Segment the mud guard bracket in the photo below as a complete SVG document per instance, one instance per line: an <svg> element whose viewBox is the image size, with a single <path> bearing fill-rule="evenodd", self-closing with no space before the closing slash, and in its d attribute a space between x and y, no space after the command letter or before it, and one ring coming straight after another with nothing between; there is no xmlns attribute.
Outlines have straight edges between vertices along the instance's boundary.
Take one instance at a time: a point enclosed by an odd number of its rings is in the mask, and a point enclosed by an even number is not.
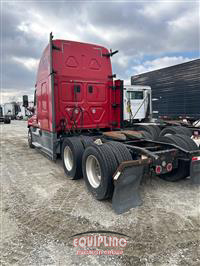
<svg viewBox="0 0 200 266"><path fill-rule="evenodd" d="M124 162L119 166L116 172L113 177L114 181L114 191L112 199L112 206L114 210L117 214L121 214L127 211L132 208L133 208L142 204L142 202L139 191L139 187L143 176L144 170L144 166L150 163L150 159L146 159L144 160L130 161Z"/></svg>

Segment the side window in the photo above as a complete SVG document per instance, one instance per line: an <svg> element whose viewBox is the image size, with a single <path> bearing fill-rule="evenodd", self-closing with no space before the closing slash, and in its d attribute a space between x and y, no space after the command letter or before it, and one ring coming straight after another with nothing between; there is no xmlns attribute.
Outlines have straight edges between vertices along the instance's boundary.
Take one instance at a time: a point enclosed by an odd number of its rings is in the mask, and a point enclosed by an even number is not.
<svg viewBox="0 0 200 266"><path fill-rule="evenodd" d="M91 85L88 86L88 91L89 93L93 93L93 86Z"/></svg>
<svg viewBox="0 0 200 266"><path fill-rule="evenodd" d="M36 92L36 107L38 112L42 111L41 110L41 89L38 85Z"/></svg>
<svg viewBox="0 0 200 266"><path fill-rule="evenodd" d="M36 89L34 92L34 106L36 106Z"/></svg>
<svg viewBox="0 0 200 266"><path fill-rule="evenodd" d="M80 93L81 92L81 88L80 85L75 85L74 88L74 93Z"/></svg>
<svg viewBox="0 0 200 266"><path fill-rule="evenodd" d="M47 82L43 83L41 88L42 100L42 109L43 111L47 111L47 96L48 98L47 93L47 88L46 83Z"/></svg>
<svg viewBox="0 0 200 266"><path fill-rule="evenodd" d="M130 100L142 100L143 98L143 91L127 91L127 98Z"/></svg>

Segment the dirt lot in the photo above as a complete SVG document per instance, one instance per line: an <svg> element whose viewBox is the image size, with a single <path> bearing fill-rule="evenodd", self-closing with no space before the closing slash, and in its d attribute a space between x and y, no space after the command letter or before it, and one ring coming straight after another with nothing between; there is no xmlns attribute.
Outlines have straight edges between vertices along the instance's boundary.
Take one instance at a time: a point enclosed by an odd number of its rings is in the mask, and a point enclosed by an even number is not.
<svg viewBox="0 0 200 266"><path fill-rule="evenodd" d="M168 183L156 178L149 179L141 188L144 202L142 206L131 210L123 215L116 215L111 208L111 201L99 202L93 199L86 189L83 180L75 181L69 180L64 174L60 160L55 163L46 158L36 150L29 149L27 145L27 133L26 122L20 121L14 121L9 125L1 124L1 260L1 265L114 265L200 265L199 255L199 244L200 240L199 227L200 223L199 208L199 188L191 185L188 179L177 183ZM76 255L77 248L74 249L71 235L90 230L107 230L120 232L130 236L129 240L122 256L106 255L94 256L90 255Z"/></svg>

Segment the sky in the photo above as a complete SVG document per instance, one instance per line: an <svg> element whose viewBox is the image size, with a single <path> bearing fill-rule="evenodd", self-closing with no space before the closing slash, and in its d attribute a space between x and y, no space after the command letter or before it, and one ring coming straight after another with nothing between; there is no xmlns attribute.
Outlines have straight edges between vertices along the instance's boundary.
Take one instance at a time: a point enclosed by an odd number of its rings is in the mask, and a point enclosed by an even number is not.
<svg viewBox="0 0 200 266"><path fill-rule="evenodd" d="M112 57L112 63L113 73L117 74L117 78L123 79L128 83L132 75L138 74L199 58L200 39L200 6L199 1L181 0L175 1L157 0L151 1L99 1L45 1L5 1L1 0L1 73L0 77L1 93L0 102L17 101L22 101L22 94L27 94L32 101L33 97L34 87L36 80L36 73L40 57L49 39L49 33L52 31L55 39L62 39L93 43L107 47L120 52Z"/></svg>

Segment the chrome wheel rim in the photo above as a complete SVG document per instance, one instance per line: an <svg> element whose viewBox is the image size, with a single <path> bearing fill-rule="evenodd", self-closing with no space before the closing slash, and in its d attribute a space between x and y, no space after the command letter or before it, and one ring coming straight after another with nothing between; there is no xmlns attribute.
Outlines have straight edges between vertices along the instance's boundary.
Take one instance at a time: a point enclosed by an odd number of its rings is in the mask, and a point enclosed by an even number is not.
<svg viewBox="0 0 200 266"><path fill-rule="evenodd" d="M69 146L66 146L64 149L64 160L65 166L68 171L71 171L73 167L73 154Z"/></svg>
<svg viewBox="0 0 200 266"><path fill-rule="evenodd" d="M99 187L101 182L101 170L99 162L95 156L91 155L89 155L86 161L86 172L88 179L89 182L92 187L95 188Z"/></svg>

